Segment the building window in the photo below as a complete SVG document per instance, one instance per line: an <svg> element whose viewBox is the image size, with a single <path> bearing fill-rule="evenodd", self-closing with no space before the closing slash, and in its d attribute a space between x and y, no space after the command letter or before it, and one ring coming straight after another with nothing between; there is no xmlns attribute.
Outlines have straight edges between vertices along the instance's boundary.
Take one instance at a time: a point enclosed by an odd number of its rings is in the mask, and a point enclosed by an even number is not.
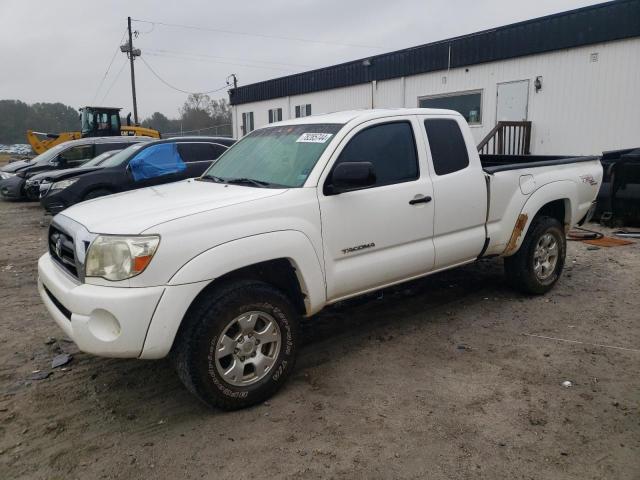
<svg viewBox="0 0 640 480"><path fill-rule="evenodd" d="M253 112L245 112L243 113L242 114L242 125L243 135L245 135L249 133L254 130L254 117Z"/></svg>
<svg viewBox="0 0 640 480"><path fill-rule="evenodd" d="M282 121L282 108L277 108L273 109L270 109L268 112L269 119L268 122L271 123Z"/></svg>
<svg viewBox="0 0 640 480"><path fill-rule="evenodd" d="M430 108L450 109L459 112L466 120L471 125L477 125L482 123L482 90L463 92L449 94L424 97L419 98L419 107Z"/></svg>
<svg viewBox="0 0 640 480"><path fill-rule="evenodd" d="M298 118L309 116L312 114L311 105L312 104L301 104L303 105L299 105L295 106L295 117Z"/></svg>

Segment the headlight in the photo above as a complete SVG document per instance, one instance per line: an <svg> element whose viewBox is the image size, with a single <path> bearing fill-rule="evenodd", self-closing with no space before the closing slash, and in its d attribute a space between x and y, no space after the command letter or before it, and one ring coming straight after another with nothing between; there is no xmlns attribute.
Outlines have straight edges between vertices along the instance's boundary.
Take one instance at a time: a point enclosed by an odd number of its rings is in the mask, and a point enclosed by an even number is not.
<svg viewBox="0 0 640 480"><path fill-rule="evenodd" d="M16 176L16 174L7 172L0 172L0 179L8 179Z"/></svg>
<svg viewBox="0 0 640 480"><path fill-rule="evenodd" d="M77 182L78 178L74 178L72 179L68 179L53 183L52 186L51 190L62 190L67 188Z"/></svg>
<svg viewBox="0 0 640 480"><path fill-rule="evenodd" d="M100 277L114 281L127 279L135 276L143 272L150 262L157 249L160 240L160 236L131 236L133 237L101 235L93 240L86 255L85 272L85 277Z"/></svg>

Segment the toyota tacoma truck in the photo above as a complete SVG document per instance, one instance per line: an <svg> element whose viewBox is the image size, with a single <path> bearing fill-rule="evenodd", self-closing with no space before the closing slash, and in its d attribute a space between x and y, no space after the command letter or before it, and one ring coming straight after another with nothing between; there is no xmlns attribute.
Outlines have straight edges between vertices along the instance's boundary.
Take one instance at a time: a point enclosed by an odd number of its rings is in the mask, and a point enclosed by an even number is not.
<svg viewBox="0 0 640 480"><path fill-rule="evenodd" d="M226 409L242 408L265 400L282 385L293 369L301 339L299 321L339 301L469 263L484 257L503 256L508 283L527 294L544 294L559 280L565 259L567 229L587 219L601 183L603 169L597 157L489 157L481 160L464 117L453 111L429 109L345 111L280 122L251 132L227 151L201 177L83 202L55 216L49 226L49 250L39 260L39 291L44 304L59 326L83 351L102 356L154 359L170 356L184 385L206 404Z"/></svg>

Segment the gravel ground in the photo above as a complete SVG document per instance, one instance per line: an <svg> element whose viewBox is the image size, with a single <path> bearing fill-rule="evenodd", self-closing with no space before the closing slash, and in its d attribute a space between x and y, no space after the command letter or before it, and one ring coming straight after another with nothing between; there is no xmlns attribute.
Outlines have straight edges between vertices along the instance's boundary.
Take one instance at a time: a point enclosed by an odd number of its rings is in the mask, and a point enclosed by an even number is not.
<svg viewBox="0 0 640 480"><path fill-rule="evenodd" d="M552 293L531 299L513 292L503 279L500 260L484 261L334 307L303 323L305 341L296 370L287 385L269 403L234 413L208 410L185 391L167 361L107 360L79 352L49 318L36 292L36 259L45 249L46 225L38 204L0 202L0 479L268 478L565 479L640 479L640 245L595 249L578 242L569 243L566 272ZM52 358L63 351L74 356L68 366L51 369ZM29 379L35 370L51 374L43 380ZM570 343L526 334L585 342Z"/></svg>

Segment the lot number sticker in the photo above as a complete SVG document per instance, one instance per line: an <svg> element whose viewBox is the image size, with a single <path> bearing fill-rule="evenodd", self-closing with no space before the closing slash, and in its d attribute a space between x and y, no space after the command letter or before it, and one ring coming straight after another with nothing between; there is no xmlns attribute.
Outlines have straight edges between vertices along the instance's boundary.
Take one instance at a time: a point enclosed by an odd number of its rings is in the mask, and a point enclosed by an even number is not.
<svg viewBox="0 0 640 480"><path fill-rule="evenodd" d="M303 133L296 141L296 143L324 143L334 134L326 133Z"/></svg>

